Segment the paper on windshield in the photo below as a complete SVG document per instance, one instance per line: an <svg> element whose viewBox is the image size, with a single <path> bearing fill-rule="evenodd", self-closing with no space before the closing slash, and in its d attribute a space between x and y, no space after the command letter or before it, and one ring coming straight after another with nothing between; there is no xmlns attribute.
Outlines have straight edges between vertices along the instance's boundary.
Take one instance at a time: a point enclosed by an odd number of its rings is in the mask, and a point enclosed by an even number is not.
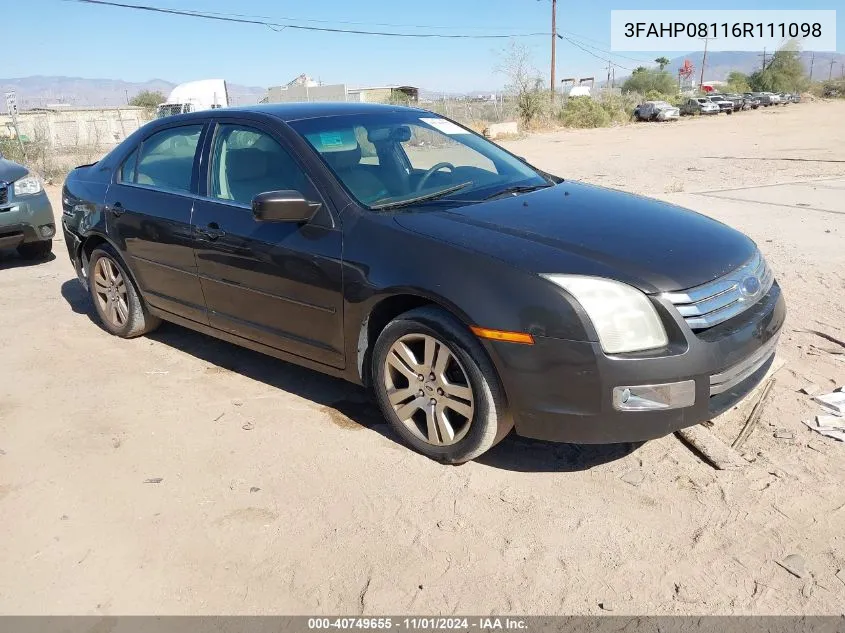
<svg viewBox="0 0 845 633"><path fill-rule="evenodd" d="M419 119L425 123L430 125L443 133L448 135L469 134L468 131L455 124L450 121L441 118L427 117L423 117Z"/></svg>

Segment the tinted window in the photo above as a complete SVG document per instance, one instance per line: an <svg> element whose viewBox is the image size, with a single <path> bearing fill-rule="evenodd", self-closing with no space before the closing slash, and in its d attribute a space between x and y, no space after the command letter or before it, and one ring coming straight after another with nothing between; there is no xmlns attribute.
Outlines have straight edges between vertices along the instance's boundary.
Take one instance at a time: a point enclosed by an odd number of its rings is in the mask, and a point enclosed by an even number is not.
<svg viewBox="0 0 845 633"><path fill-rule="evenodd" d="M167 129L157 133L145 140L141 147L136 169L137 174L136 179L137 183L177 192L190 192L194 160L203 124L196 124Z"/></svg>
<svg viewBox="0 0 845 633"><path fill-rule="evenodd" d="M249 205L256 194L278 190L297 190L309 198L312 194L308 179L292 158L274 138L256 129L234 124L222 124L217 129L212 150L209 195L215 198Z"/></svg>
<svg viewBox="0 0 845 633"><path fill-rule="evenodd" d="M135 175L137 163L138 150L136 149L125 159L118 172L118 182L131 183L135 181Z"/></svg>

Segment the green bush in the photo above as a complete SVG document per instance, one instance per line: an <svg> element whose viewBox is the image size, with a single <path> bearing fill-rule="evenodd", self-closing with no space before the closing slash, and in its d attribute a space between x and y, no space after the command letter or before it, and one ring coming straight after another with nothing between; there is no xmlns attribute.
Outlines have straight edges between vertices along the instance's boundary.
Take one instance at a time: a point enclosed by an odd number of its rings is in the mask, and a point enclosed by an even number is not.
<svg viewBox="0 0 845 633"><path fill-rule="evenodd" d="M589 97L572 97L567 100L559 114L559 118L562 124L567 127L578 128L596 128L609 126L611 122L611 117L607 110L598 102Z"/></svg>

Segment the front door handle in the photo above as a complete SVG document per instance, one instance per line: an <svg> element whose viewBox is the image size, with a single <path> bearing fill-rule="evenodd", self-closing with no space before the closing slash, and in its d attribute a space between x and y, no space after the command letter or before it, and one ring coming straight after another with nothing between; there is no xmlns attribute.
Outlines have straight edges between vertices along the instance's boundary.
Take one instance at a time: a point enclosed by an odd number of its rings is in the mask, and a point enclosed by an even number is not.
<svg viewBox="0 0 845 633"><path fill-rule="evenodd" d="M125 209L120 202L115 202L110 208L106 206L106 210L112 212L114 216L118 217L124 213Z"/></svg>
<svg viewBox="0 0 845 633"><path fill-rule="evenodd" d="M205 236L211 240L215 240L225 235L225 231L221 230L216 222L211 222L205 227L196 227L197 232Z"/></svg>

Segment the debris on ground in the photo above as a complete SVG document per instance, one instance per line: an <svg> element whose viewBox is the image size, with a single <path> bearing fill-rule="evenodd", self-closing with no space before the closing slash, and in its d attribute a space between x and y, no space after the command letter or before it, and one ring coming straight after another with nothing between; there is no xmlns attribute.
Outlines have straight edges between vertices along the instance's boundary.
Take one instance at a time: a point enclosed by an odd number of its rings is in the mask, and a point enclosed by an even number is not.
<svg viewBox="0 0 845 633"><path fill-rule="evenodd" d="M643 483L644 479L644 474L642 470L630 470L620 476L620 479L625 482L636 487Z"/></svg>
<svg viewBox="0 0 845 633"><path fill-rule="evenodd" d="M790 554L781 561L776 561L776 563L797 578L803 578L806 573L804 558L798 554Z"/></svg>
<svg viewBox="0 0 845 633"><path fill-rule="evenodd" d="M765 400L770 392L775 382L775 378L771 377L762 390L759 397L751 411L740 433L731 445L735 449L739 449L748 438L753 430L762 413Z"/></svg>
<svg viewBox="0 0 845 633"><path fill-rule="evenodd" d="M799 389L800 392L807 395L813 396L818 393L821 389L816 383L811 383Z"/></svg>
<svg viewBox="0 0 845 633"><path fill-rule="evenodd" d="M773 434L776 439L794 439L794 433L790 431L782 429L778 429Z"/></svg>
<svg viewBox="0 0 845 633"><path fill-rule="evenodd" d="M255 486L251 486L249 490L250 493L254 493L257 492L261 490L261 488Z"/></svg>
<svg viewBox="0 0 845 633"><path fill-rule="evenodd" d="M841 441L845 441L845 388L840 387L830 393L814 396L814 400L821 404L824 409L833 413L833 415L817 415L814 420L803 422L809 428L823 435Z"/></svg>
<svg viewBox="0 0 845 633"><path fill-rule="evenodd" d="M144 480L145 485L146 484L157 484L162 482L164 478L158 477L154 477L156 478L149 478Z"/></svg>
<svg viewBox="0 0 845 633"><path fill-rule="evenodd" d="M845 569L840 569L836 574L836 578L838 578L844 585L845 583Z"/></svg>
<svg viewBox="0 0 845 633"><path fill-rule="evenodd" d="M845 392L842 387L841 387L833 392L826 394L815 396L814 399L827 409L839 416L845 416Z"/></svg>
<svg viewBox="0 0 845 633"><path fill-rule="evenodd" d="M813 430L823 435L841 441L845 441L845 417L826 415L816 416L815 420L809 421L804 421L804 424Z"/></svg>
<svg viewBox="0 0 845 633"><path fill-rule="evenodd" d="M598 606L603 610L609 612L614 610L614 608L611 602L607 601L602 601L604 602L600 602Z"/></svg>
<svg viewBox="0 0 845 633"><path fill-rule="evenodd" d="M253 430L254 428L254 423L251 421L249 421L244 424L243 424L241 428L246 431Z"/></svg>
<svg viewBox="0 0 845 633"><path fill-rule="evenodd" d="M676 435L705 461L718 470L736 470L746 467L747 463L738 452L723 442L701 424L676 431Z"/></svg>

